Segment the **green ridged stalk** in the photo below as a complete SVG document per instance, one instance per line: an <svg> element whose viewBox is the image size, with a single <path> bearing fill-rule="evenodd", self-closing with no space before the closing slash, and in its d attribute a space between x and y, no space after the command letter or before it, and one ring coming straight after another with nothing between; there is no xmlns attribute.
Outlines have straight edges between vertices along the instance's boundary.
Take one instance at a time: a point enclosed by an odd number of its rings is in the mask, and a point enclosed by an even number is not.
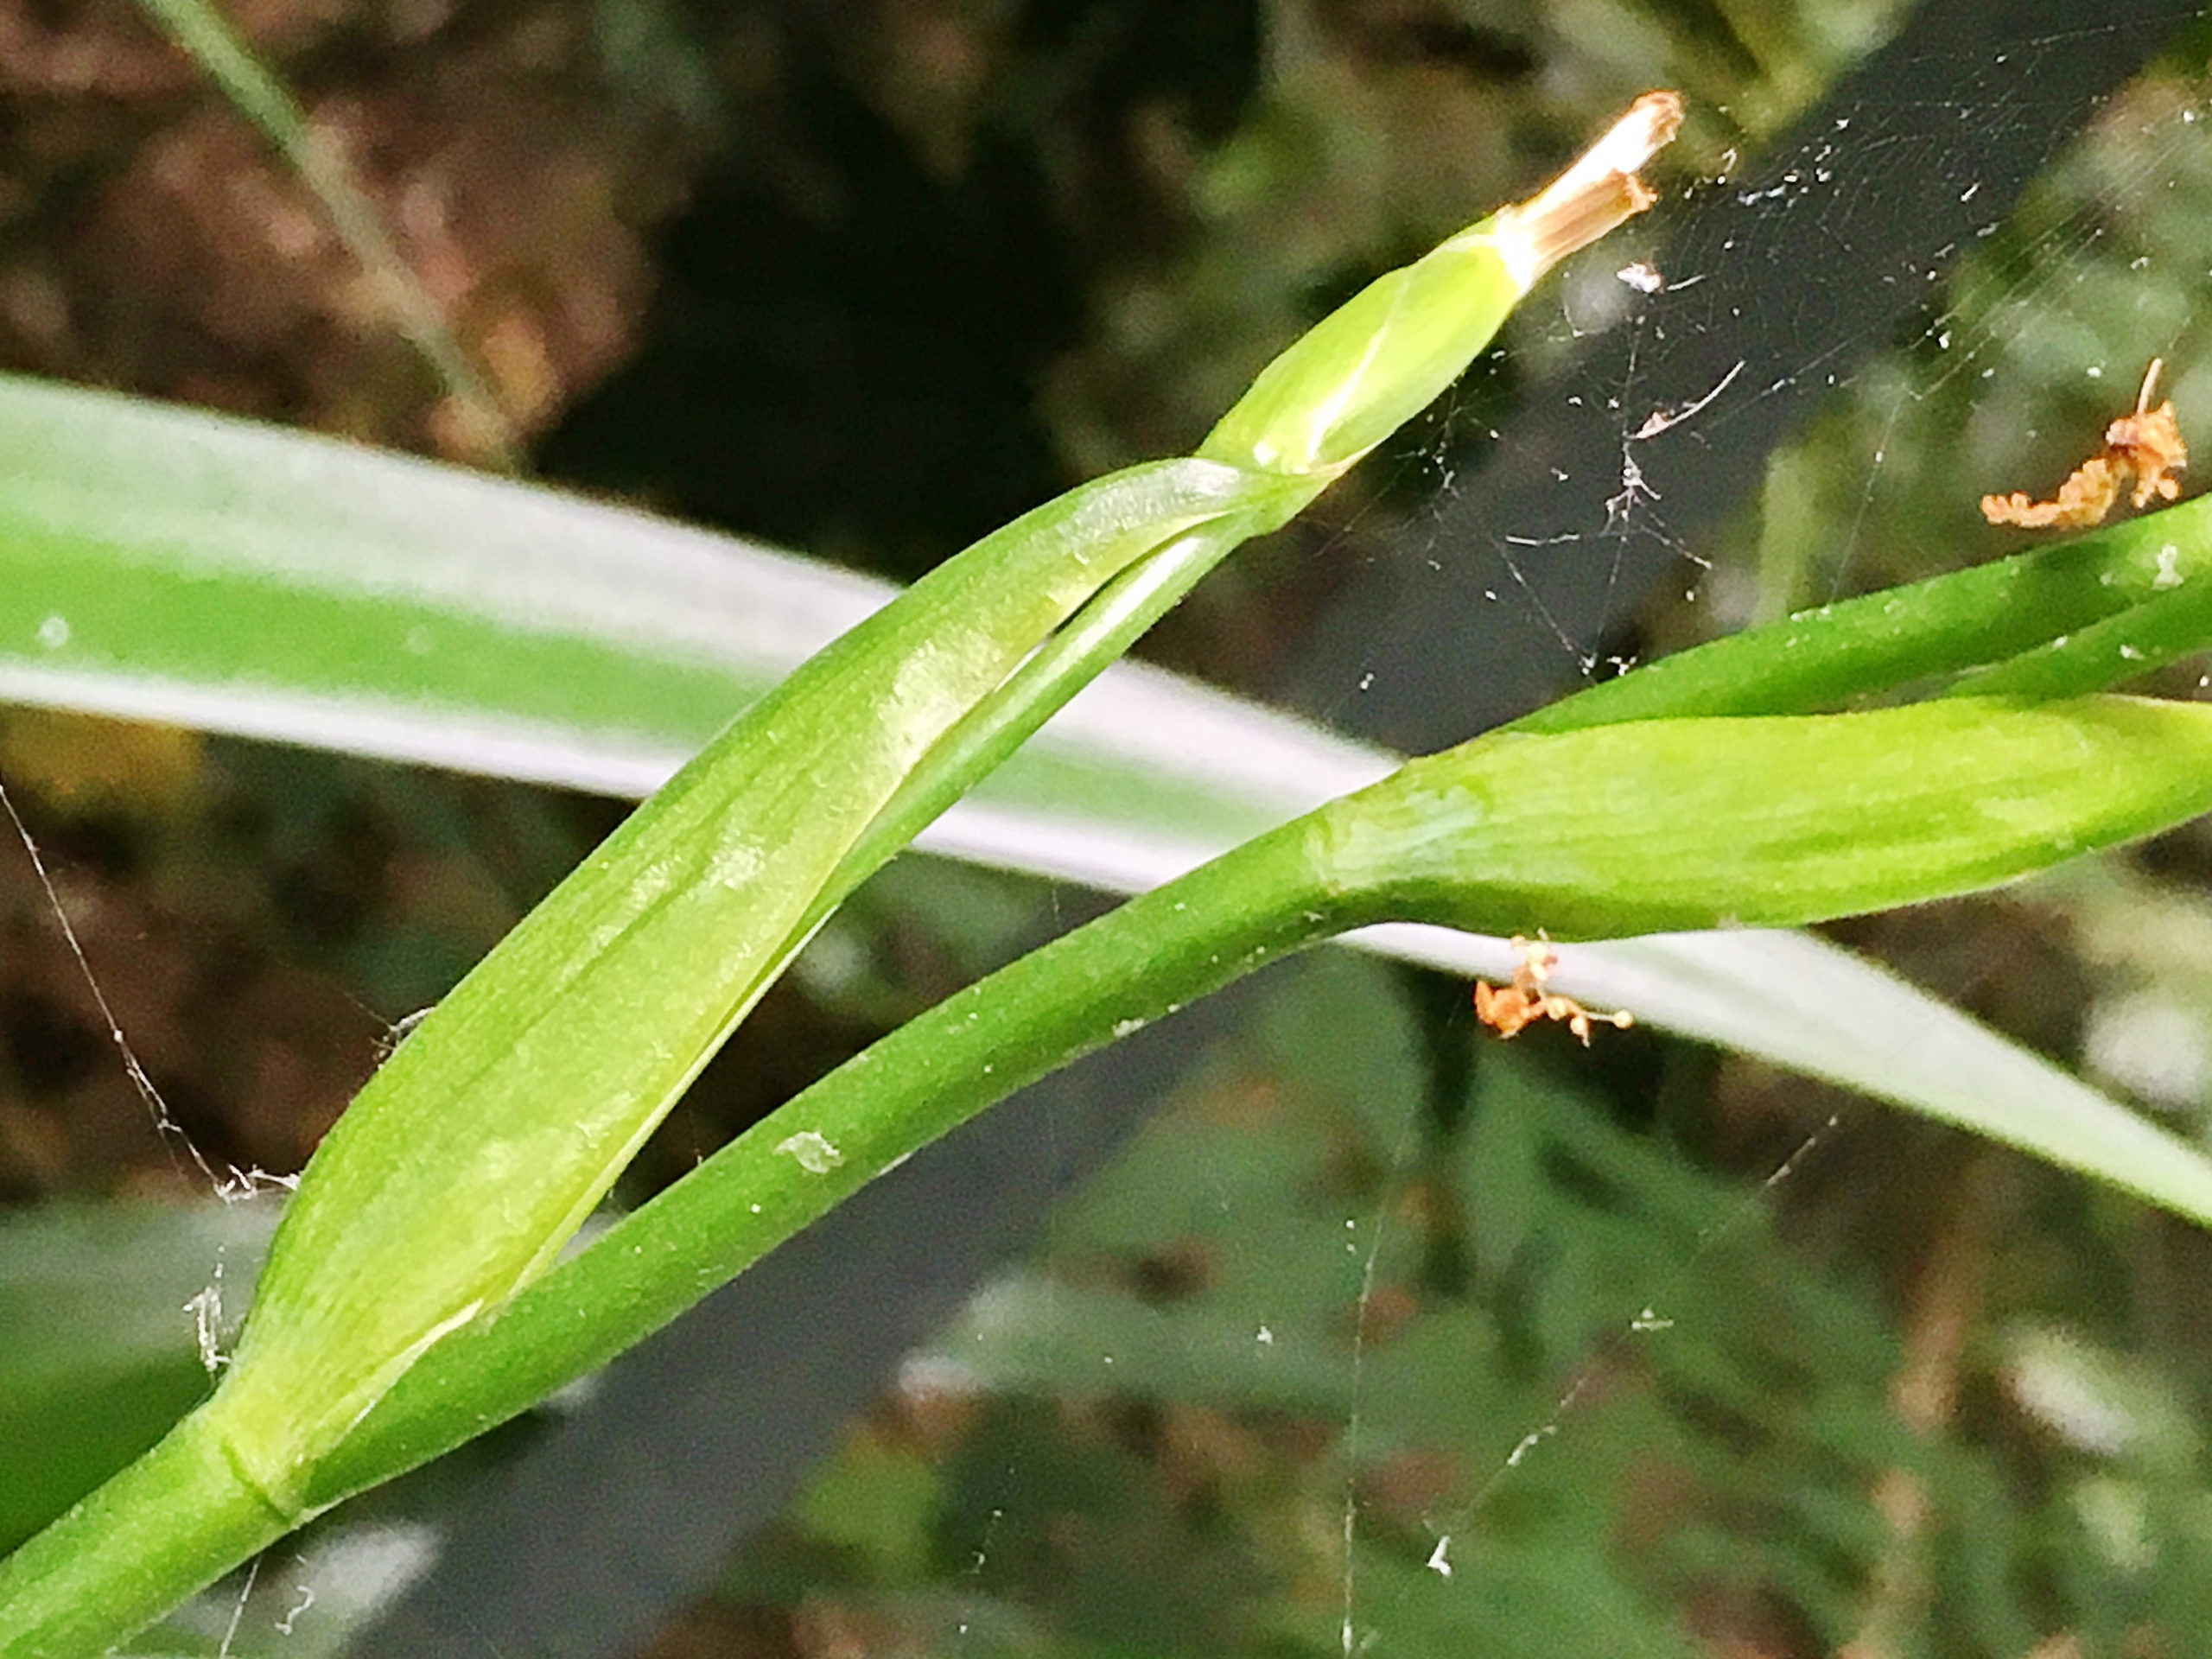
<svg viewBox="0 0 2212 1659"><path fill-rule="evenodd" d="M1602 724L1696 715L1776 715L1830 709L1915 682L1945 681L1957 695L2076 696L2117 683L2212 643L2212 497L2202 497L2048 547L1803 612L1685 651L1578 692L1514 722L1515 731L1560 732Z"/></svg>

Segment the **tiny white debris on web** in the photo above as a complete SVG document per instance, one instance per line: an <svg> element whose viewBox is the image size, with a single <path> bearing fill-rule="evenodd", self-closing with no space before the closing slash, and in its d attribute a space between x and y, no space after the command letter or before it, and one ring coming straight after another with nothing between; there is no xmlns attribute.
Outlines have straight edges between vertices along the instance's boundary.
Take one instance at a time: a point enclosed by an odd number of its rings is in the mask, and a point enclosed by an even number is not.
<svg viewBox="0 0 2212 1659"><path fill-rule="evenodd" d="M1629 287L1647 295L1659 292L1666 287L1666 280L1662 274L1647 262L1632 261L1620 269L1616 274L1618 279Z"/></svg>
<svg viewBox="0 0 2212 1659"><path fill-rule="evenodd" d="M1509 1469L1517 1468L1529 1453L1544 1440L1558 1432L1556 1422L1549 1422L1524 1435L1507 1458L1505 1466Z"/></svg>
<svg viewBox="0 0 2212 1659"><path fill-rule="evenodd" d="M276 1623L274 1628L278 1633L288 1636L293 1634L296 1621L315 1605L315 1594L312 1586L303 1584L297 1586L300 1599L289 1608L282 1618Z"/></svg>
<svg viewBox="0 0 2212 1659"><path fill-rule="evenodd" d="M811 1174L825 1174L843 1163L843 1154L815 1130L803 1130L788 1137L775 1147L776 1153L791 1155L801 1167Z"/></svg>
<svg viewBox="0 0 2212 1659"><path fill-rule="evenodd" d="M1447 1533L1440 1537L1433 1550L1425 1564L1427 1567L1447 1580L1452 1576L1452 1569L1446 1555L1451 1537Z"/></svg>

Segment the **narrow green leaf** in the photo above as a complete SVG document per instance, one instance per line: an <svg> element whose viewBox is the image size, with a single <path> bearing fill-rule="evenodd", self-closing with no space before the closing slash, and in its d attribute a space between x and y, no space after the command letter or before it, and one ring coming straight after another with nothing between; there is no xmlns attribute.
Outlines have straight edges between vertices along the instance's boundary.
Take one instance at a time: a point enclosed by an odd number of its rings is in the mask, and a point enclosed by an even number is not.
<svg viewBox="0 0 2212 1659"><path fill-rule="evenodd" d="M886 585L742 542L545 490L257 423L0 374L0 696L642 795L811 652L886 602Z"/></svg>
<svg viewBox="0 0 2212 1659"><path fill-rule="evenodd" d="M2087 623L2005 661L1961 677L1948 690L1952 695L2050 699L2083 695L2133 678L2212 646L2212 580L2183 581L2177 557L2167 558L2174 579L2169 591L2160 592L2113 615ZM2163 557L2178 551L2171 543L2158 550Z"/></svg>

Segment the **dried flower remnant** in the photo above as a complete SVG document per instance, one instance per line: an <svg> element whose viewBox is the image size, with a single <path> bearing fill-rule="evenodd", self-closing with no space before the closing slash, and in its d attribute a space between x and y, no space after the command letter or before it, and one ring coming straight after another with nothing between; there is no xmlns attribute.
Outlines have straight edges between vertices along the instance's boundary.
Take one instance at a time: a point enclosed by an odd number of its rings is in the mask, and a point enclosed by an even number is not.
<svg viewBox="0 0 2212 1659"><path fill-rule="evenodd" d="M2153 409L2149 406L2164 360L2153 359L2145 375L2134 411L2109 423L2103 448L2069 475L2052 500L2035 503L2024 493L1983 497L1980 508L1989 523L2030 528L2088 528L2102 523L2116 505L2121 490L2133 480L2131 505L2139 510L2155 499L2171 501L2178 495L2179 485L2172 474L2187 467L2187 449L2171 398Z"/></svg>
<svg viewBox="0 0 2212 1659"><path fill-rule="evenodd" d="M1530 940L1517 934L1510 940L1510 948L1522 958L1510 985L1502 988L1478 980L1472 995L1478 1020L1497 1031L1501 1038L1510 1039L1529 1025L1546 1019L1564 1023L1586 1047L1590 1045L1594 1024L1603 1022L1624 1031L1634 1024L1634 1015L1624 1010L1603 1014L1588 1010L1573 999L1544 989L1558 957L1546 939Z"/></svg>
<svg viewBox="0 0 2212 1659"><path fill-rule="evenodd" d="M1524 290L1562 257L1590 244L1649 207L1657 199L1637 172L1674 137L1681 123L1684 107L1679 93L1657 90L1638 98L1626 114L1535 198L1498 210L1492 222L1496 246Z"/></svg>

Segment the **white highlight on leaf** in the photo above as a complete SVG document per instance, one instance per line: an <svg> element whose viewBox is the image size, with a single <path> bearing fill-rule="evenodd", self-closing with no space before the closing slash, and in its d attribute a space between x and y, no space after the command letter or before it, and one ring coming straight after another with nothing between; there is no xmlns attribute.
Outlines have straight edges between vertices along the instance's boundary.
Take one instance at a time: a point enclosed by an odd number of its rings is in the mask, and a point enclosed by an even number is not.
<svg viewBox="0 0 2212 1659"><path fill-rule="evenodd" d="M72 630L67 620L58 614L48 614L39 625L36 633L37 642L48 650L59 650L68 644L72 636Z"/></svg>
<svg viewBox="0 0 2212 1659"><path fill-rule="evenodd" d="M715 885L733 890L741 888L758 877L764 862L761 849L749 839L737 839L715 850L708 868L708 879Z"/></svg>

